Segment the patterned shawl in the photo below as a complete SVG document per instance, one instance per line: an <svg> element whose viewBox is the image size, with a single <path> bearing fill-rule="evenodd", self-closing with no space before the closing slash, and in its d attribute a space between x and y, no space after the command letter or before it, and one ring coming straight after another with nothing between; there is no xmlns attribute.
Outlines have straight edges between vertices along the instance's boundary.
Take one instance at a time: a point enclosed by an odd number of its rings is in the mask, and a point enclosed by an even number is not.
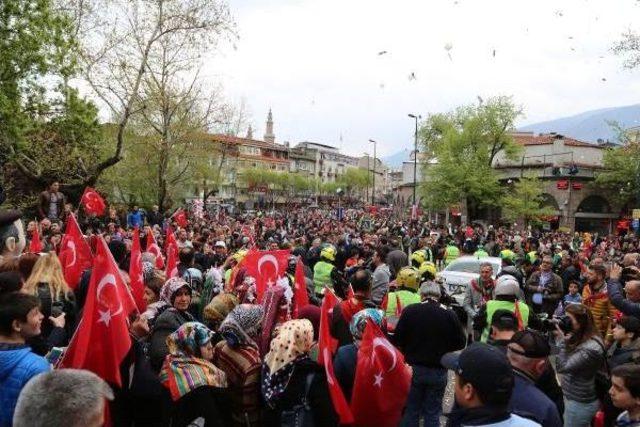
<svg viewBox="0 0 640 427"><path fill-rule="evenodd" d="M197 357L200 347L205 345L211 340L212 332L203 324L196 322L187 322L165 340L169 349L169 353L164 362L159 377L162 384L169 389L173 400L176 401L186 394L202 386L210 386L222 388L227 388L227 381L225 373L208 361Z"/></svg>
<svg viewBox="0 0 640 427"><path fill-rule="evenodd" d="M204 321L212 323L218 323L222 321L226 318L230 311L234 309L239 303L238 299L235 295L227 293L216 295L204 309Z"/></svg>
<svg viewBox="0 0 640 427"><path fill-rule="evenodd" d="M229 345L233 348L244 346L250 346L258 348L256 341L258 336L264 314L264 310L262 306L249 304L241 304L234 308L228 315L220 326L219 331Z"/></svg>

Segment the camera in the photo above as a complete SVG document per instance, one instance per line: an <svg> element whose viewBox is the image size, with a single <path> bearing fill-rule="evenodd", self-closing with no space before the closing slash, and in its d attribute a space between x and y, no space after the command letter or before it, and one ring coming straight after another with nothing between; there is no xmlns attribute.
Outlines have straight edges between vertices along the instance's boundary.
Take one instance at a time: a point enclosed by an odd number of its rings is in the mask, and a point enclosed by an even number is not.
<svg viewBox="0 0 640 427"><path fill-rule="evenodd" d="M566 334L570 333L573 328L571 320L568 316L563 316L557 317L550 319L546 319L542 320L543 331L552 332L556 330L556 324L562 332Z"/></svg>

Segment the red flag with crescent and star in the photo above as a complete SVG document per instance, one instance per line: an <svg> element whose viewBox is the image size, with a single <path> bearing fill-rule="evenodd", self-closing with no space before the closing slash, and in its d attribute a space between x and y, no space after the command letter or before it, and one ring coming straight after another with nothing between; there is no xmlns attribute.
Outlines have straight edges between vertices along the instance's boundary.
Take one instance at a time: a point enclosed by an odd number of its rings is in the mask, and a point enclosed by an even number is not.
<svg viewBox="0 0 640 427"><path fill-rule="evenodd" d="M103 215L106 207L106 204L104 200L98 193L96 190L90 187L86 187L80 201L85 211L89 214L94 214L99 216Z"/></svg>
<svg viewBox="0 0 640 427"><path fill-rule="evenodd" d="M373 425L385 427L396 427L399 423L411 385L412 373L411 367L405 364L403 354L392 345L377 325L368 319L359 349L351 402L351 408L354 418L354 426L368 426Z"/></svg>
<svg viewBox="0 0 640 427"><path fill-rule="evenodd" d="M293 316L295 318L297 318L299 310L303 307L309 304L309 300L308 293L306 285L306 279L305 275L304 266L300 257L298 257L295 273L294 280L294 293Z"/></svg>
<svg viewBox="0 0 640 427"><path fill-rule="evenodd" d="M86 301L83 311L83 317L69 345L57 367L62 368L86 369L93 372L109 383L122 386L120 371L120 365L130 349L132 344L128 329L128 315L136 310L135 303L117 266L103 238L99 237Z"/></svg>
<svg viewBox="0 0 640 427"><path fill-rule="evenodd" d="M258 303L262 301L262 297L267 287L274 285L278 279L285 277L290 250L277 250L273 251L249 251L244 259L243 264L246 268L246 275L256 278L256 294Z"/></svg>
<svg viewBox="0 0 640 427"><path fill-rule="evenodd" d="M331 399L335 410L338 415L340 420L340 424L352 424L354 419L350 408L335 375L333 365L333 356L337 348L338 341L330 333L330 322L334 307L339 303L339 299L330 289L326 289L322 303L321 312L318 346L319 350L318 359L318 363L324 366Z"/></svg>
<svg viewBox="0 0 640 427"><path fill-rule="evenodd" d="M140 240L139 237L139 231L138 227L135 227L132 239L133 239L131 250L129 272L131 292L139 312L144 312L146 308L146 304L143 297L144 293L144 281L142 261Z"/></svg>
<svg viewBox="0 0 640 427"><path fill-rule="evenodd" d="M188 225L187 217L186 213L184 209L180 208L173 214L171 218L181 227L184 228Z"/></svg>
<svg viewBox="0 0 640 427"><path fill-rule="evenodd" d="M60 260L63 270L64 277L67 283L72 289L76 288L80 280L82 273L91 266L92 260L92 255L90 247L84 238L76 219L71 212L68 217L65 229L65 234L62 239L60 253Z"/></svg>
<svg viewBox="0 0 640 427"><path fill-rule="evenodd" d="M164 267L164 258L161 249L157 243L152 229L149 228L146 237L146 252L152 253L156 257L155 264L155 269L162 270Z"/></svg>
<svg viewBox="0 0 640 427"><path fill-rule="evenodd" d="M165 244L165 249L167 256L166 270L165 271L167 278L174 277L178 275L177 267L178 261L178 245L175 236L171 227L168 227L166 235Z"/></svg>
<svg viewBox="0 0 640 427"><path fill-rule="evenodd" d="M42 252L43 248L43 245L40 238L39 233L39 224L36 222L31 238L31 240L29 244L29 252L34 253L38 253Z"/></svg>

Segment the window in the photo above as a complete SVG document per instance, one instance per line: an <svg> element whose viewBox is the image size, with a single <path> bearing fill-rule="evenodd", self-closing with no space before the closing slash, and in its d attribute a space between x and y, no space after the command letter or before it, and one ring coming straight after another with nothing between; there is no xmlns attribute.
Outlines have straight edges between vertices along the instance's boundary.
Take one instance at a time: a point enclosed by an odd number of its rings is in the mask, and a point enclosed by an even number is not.
<svg viewBox="0 0 640 427"><path fill-rule="evenodd" d="M448 271L457 272L474 273L479 274L479 263L473 262L454 262L448 266L445 270Z"/></svg>

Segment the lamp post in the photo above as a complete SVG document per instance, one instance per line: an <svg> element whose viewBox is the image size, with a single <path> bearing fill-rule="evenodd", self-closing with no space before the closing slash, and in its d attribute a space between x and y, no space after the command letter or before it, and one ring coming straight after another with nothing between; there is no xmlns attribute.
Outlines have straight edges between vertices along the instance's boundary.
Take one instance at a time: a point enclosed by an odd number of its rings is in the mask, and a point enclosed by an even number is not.
<svg viewBox="0 0 640 427"><path fill-rule="evenodd" d="M377 143L375 140L369 139L369 143L370 142L374 144L373 165L373 170L372 191L372 204L375 205L375 188L376 168L376 147Z"/></svg>
<svg viewBox="0 0 640 427"><path fill-rule="evenodd" d="M408 114L408 117L413 118L415 121L414 147L414 165L413 188L413 206L412 215L417 215L417 201L416 197L417 179L417 156L418 150L417 146L418 142L418 121L421 117L420 115Z"/></svg>

